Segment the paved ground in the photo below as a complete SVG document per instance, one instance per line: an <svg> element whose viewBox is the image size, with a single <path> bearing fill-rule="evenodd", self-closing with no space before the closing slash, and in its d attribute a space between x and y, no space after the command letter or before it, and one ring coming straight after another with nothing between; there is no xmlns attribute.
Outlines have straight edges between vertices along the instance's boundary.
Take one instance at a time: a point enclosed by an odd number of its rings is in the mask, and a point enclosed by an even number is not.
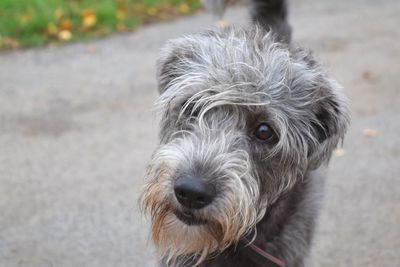
<svg viewBox="0 0 400 267"><path fill-rule="evenodd" d="M170 23L150 26L131 34L116 36L107 39L57 48L20 51L0 55L0 266L41 266L73 267L80 266L147 267L154 266L153 252L147 240L147 222L141 219L137 209L138 191L143 182L144 167L156 142L157 120L151 109L156 96L155 71L154 65L159 48L167 39L203 29L211 23L211 18L202 14ZM292 7L291 20L294 26L294 40L311 48L344 86L352 104L353 116L352 126L344 146L345 154L334 158L327 187L325 203L315 244L315 265L327 267L350 266L400 266L400 118L400 29L400 2L395 0L380 1L366 0L344 1L329 1L295 0ZM239 7L229 10L228 20L237 23L246 21L246 10ZM376 136L368 137L362 132L366 127L378 131Z"/></svg>

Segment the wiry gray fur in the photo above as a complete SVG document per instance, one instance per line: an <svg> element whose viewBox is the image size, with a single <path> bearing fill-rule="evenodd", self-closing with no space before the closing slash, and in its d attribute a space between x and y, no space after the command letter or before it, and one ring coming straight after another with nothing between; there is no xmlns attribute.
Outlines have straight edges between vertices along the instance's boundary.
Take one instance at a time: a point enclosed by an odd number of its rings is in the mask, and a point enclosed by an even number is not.
<svg viewBox="0 0 400 267"><path fill-rule="evenodd" d="M158 66L159 89L161 94L158 105L162 113L160 144L153 156L148 173L150 180L143 193L143 207L150 212L154 221L161 221L158 243L164 257L163 264L175 266L192 266L198 262L203 266L260 266L236 245L243 236L254 238L255 244L285 261L287 267L303 266L310 247L324 177L323 169L330 159L333 150L345 134L349 120L349 112L340 87L313 58L309 52L276 41L274 34L256 26L248 29L231 28L196 34L170 41L163 50ZM182 209L174 196L173 186L175 179L182 174L196 175L217 187L218 197L208 206L195 212L196 217L209 222L209 225L188 226L178 220L171 212ZM266 122L274 129L276 136L272 141L262 142L254 136L255 129L260 122ZM208 234L215 225L228 230L222 233L221 242L217 243ZM196 246L189 252L189 242L197 242L197 238L202 240L197 244L205 244L200 249Z"/></svg>

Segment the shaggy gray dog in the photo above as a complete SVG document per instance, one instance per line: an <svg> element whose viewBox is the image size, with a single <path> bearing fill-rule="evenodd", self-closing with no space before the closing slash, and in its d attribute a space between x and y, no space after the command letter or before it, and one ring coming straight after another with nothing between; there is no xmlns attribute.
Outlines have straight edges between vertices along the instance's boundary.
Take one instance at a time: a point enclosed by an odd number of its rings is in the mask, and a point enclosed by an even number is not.
<svg viewBox="0 0 400 267"><path fill-rule="evenodd" d="M243 29L232 28L205 32L170 41L164 49L158 64L158 77L161 96L158 102L162 115L159 147L155 151L148 168L149 181L143 191L141 202L144 210L150 214L152 221L152 237L163 257L161 264L165 266L204 266L211 267L276 266L271 262L260 258L247 247L249 242L285 262L285 266L304 266L310 247L324 178L323 169L327 164L335 147L345 134L349 120L349 112L340 87L306 51L289 45L291 31L286 19L286 6L283 0L254 1L253 18L260 26Z"/></svg>

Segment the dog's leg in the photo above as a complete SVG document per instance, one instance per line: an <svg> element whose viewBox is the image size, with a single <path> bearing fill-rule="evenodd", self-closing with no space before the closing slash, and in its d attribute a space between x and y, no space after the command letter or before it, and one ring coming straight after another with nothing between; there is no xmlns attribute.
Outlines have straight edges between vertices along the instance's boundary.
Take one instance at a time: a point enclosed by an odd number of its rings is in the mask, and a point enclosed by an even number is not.
<svg viewBox="0 0 400 267"><path fill-rule="evenodd" d="M283 42L290 43L291 37L291 28L288 22L287 15L288 17L287 0L252 0L251 7L251 15L254 22L260 25L265 28L270 29L275 32L278 36L279 40Z"/></svg>

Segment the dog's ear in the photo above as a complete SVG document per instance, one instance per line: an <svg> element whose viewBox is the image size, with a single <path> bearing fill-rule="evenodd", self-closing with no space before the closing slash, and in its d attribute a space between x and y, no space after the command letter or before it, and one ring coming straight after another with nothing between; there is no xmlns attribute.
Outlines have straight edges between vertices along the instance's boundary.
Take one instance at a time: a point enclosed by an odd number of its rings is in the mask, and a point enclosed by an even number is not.
<svg viewBox="0 0 400 267"><path fill-rule="evenodd" d="M333 151L339 142L343 139L348 127L350 119L350 112L348 107L347 100L343 93L340 85L334 80L328 77L325 70L315 61L310 52L302 50L297 50L295 56L296 61L298 60L306 66L302 78L309 86L306 90L310 90L309 94L313 96L313 101L309 105L312 113L310 117L310 129L312 132L313 140L310 140L309 149L309 162L311 168L317 168L323 162L329 159Z"/></svg>
<svg viewBox="0 0 400 267"><path fill-rule="evenodd" d="M158 89L160 94L167 90L167 89L175 79L186 72L188 67L188 63L190 59L193 46L190 41L186 38L179 38L174 40L170 40L162 49L159 58L157 62L157 71Z"/></svg>
<svg viewBox="0 0 400 267"><path fill-rule="evenodd" d="M341 87L336 82L325 77L321 77L318 86L315 90L319 90L318 95L312 109L315 117L311 122L312 127L318 143L322 143L328 139L337 136L341 138L343 137L346 131L348 122L348 111L346 102L341 92Z"/></svg>
<svg viewBox="0 0 400 267"><path fill-rule="evenodd" d="M334 81L324 76L320 81L320 89L323 93L320 99L315 103L313 110L316 118L311 123L314 134L318 142L314 143L314 147L310 151L310 165L315 167L319 166L321 162L330 158L333 151L337 146L338 143L343 139L348 127L350 119L350 113L347 104L347 102L341 91L341 87Z"/></svg>

